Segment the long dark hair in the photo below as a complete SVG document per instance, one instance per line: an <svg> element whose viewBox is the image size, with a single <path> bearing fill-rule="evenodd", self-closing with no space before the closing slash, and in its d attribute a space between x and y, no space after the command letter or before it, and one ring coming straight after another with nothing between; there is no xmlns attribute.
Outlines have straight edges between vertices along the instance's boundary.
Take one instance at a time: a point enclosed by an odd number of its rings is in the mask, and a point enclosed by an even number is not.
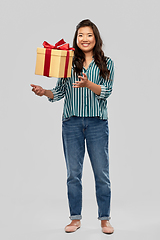
<svg viewBox="0 0 160 240"><path fill-rule="evenodd" d="M74 71L77 75L81 73L82 72L83 64L84 60L85 62L85 55L81 49L77 46L77 37L78 31L81 27L85 27L88 26L92 28L93 32L95 37L96 43L93 49L93 54L94 60L97 66L99 67L100 71L100 76L101 76L105 79L109 78L110 72L107 68L107 59L109 59L105 56L103 51L102 48L103 43L98 29L95 24L88 19L84 20L83 20L77 25L76 30L73 41L73 46L75 49L73 61L73 65Z"/></svg>

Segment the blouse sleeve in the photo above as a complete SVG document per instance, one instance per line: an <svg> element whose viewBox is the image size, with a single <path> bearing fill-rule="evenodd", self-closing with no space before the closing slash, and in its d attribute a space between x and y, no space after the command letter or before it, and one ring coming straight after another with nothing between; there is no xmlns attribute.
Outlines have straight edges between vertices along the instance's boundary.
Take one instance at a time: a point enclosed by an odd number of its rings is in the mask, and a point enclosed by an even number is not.
<svg viewBox="0 0 160 240"><path fill-rule="evenodd" d="M52 92L54 96L54 97L53 99L49 98L47 99L51 102L53 102L61 100L65 95L66 89L66 83L68 79L69 78L58 78L58 80L55 88L49 90L53 91Z"/></svg>
<svg viewBox="0 0 160 240"><path fill-rule="evenodd" d="M106 100L111 94L112 92L113 83L114 79L114 62L109 58L108 62L107 63L107 67L110 72L110 76L107 80L101 77L99 79L99 83L98 83L101 87L101 93L100 95L96 95L97 98L100 99Z"/></svg>

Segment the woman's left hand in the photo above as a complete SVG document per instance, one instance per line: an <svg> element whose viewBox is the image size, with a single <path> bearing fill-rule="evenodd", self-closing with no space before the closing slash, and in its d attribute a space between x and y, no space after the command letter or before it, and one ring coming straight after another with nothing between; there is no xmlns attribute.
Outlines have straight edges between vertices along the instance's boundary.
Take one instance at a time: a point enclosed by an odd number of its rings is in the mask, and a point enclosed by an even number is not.
<svg viewBox="0 0 160 240"><path fill-rule="evenodd" d="M75 83L73 83L73 88L79 88L84 87L88 87L89 80L88 79L86 74L85 73L81 73L83 74L83 76L79 76L77 77L81 80L79 81L75 81Z"/></svg>

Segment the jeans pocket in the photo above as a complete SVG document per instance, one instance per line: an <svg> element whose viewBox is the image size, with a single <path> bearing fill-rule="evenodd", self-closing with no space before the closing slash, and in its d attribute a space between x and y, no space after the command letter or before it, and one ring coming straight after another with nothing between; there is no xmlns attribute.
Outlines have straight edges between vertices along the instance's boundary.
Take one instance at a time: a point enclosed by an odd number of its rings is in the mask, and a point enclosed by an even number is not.
<svg viewBox="0 0 160 240"><path fill-rule="evenodd" d="M62 123L65 122L69 121L71 118L72 117L67 117L69 118L62 118Z"/></svg>

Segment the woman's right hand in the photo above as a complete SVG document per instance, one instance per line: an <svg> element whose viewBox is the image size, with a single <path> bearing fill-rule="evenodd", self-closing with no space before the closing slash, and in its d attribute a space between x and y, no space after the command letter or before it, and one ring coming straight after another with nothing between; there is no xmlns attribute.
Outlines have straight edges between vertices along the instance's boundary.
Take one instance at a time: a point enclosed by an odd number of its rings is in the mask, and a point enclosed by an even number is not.
<svg viewBox="0 0 160 240"><path fill-rule="evenodd" d="M45 89L44 89L40 86L32 84L31 83L32 90L36 95L41 96L45 95Z"/></svg>

